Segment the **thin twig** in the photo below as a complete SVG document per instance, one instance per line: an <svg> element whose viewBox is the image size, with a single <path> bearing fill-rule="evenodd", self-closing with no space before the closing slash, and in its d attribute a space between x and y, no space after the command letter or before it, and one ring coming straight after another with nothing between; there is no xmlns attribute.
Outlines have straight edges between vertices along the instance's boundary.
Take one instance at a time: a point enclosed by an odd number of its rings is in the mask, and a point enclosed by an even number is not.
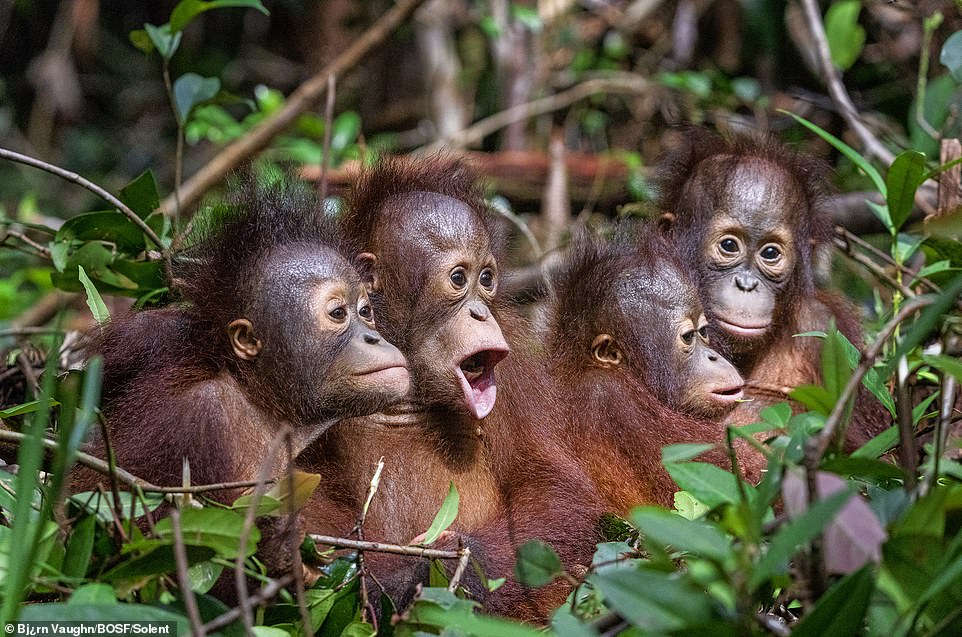
<svg viewBox="0 0 962 637"><path fill-rule="evenodd" d="M364 504L361 509L355 528L358 540L364 542L363 528L369 508L378 489L380 481L380 477L384 467L384 459L382 455L378 462L368 486ZM374 632L378 633L377 618L368 596L366 577L367 573L363 550L358 550L358 570L360 581L359 585L361 606L361 618L363 622L370 611L371 622Z"/></svg>
<svg viewBox="0 0 962 637"><path fill-rule="evenodd" d="M644 79L636 75L625 73L610 77L590 79L575 85L561 92L515 106L478 121L450 138L439 140L421 149L426 153L434 153L446 148L462 148L479 142L485 137L514 123L559 110L586 98L599 93L613 93L634 94L646 92L652 86Z"/></svg>
<svg viewBox="0 0 962 637"><path fill-rule="evenodd" d="M470 548L464 545L463 541L463 537L459 536L459 547L458 552L460 556L458 563L449 583L448 590L453 593L457 588L465 572L471 556Z"/></svg>
<svg viewBox="0 0 962 637"><path fill-rule="evenodd" d="M848 125L859 139L865 148L866 153L875 157L887 164L891 164L895 157L893 153L887 149L861 121L859 114L846 90L839 73L832 62L830 49L818 5L816 0L800 0L809 30L815 42L815 53L830 95Z"/></svg>
<svg viewBox="0 0 962 637"><path fill-rule="evenodd" d="M285 425L280 428L271 441L268 451L259 469L256 482L244 520L239 538L238 551L235 563L235 584L238 595L239 607L247 635L253 635L253 619L244 566L250 535L253 529L259 500L267 489L269 475L274 466L274 459L282 443L291 440L291 428Z"/></svg>
<svg viewBox="0 0 962 637"><path fill-rule="evenodd" d="M46 171L68 181L76 184L95 194L117 208L151 240L160 251L170 279L170 254L156 233L131 209L119 199L98 185L75 173L49 163L0 147L0 157Z"/></svg>
<svg viewBox="0 0 962 637"><path fill-rule="evenodd" d="M886 283L892 288L898 290L907 298L911 298L917 295L912 289L901 283L893 277L882 267L872 259L866 255L855 251L851 244L843 238L839 237L834 237L834 244L841 252L854 261L869 270L872 274Z"/></svg>
<svg viewBox="0 0 962 637"><path fill-rule="evenodd" d="M43 257L49 259L51 256L49 248L38 243L29 238L25 234L18 231L7 229L5 232L6 236L15 238L34 249Z"/></svg>
<svg viewBox="0 0 962 637"><path fill-rule="evenodd" d="M16 364L23 374L28 385L34 394L35 398L40 396L41 392L40 383L38 378L32 366L22 351L16 355Z"/></svg>
<svg viewBox="0 0 962 637"><path fill-rule="evenodd" d="M835 232L838 237L852 244L856 245L880 260L890 267L894 267L913 280L928 287L930 291L938 294L941 293L941 288L926 277L920 277L918 273L903 264L897 262L884 252L848 230L840 226L835 226Z"/></svg>
<svg viewBox="0 0 962 637"><path fill-rule="evenodd" d="M322 206L327 196L328 188L328 171L330 162L329 158L332 134L333 122L333 113L335 98L336 79L334 75L328 75L327 96L325 110L325 123L323 145L323 150L321 158L321 174L319 184L319 200Z"/></svg>
<svg viewBox="0 0 962 637"><path fill-rule="evenodd" d="M275 136L288 128L300 115L308 110L325 92L330 76L339 77L358 64L365 55L386 40L425 0L400 0L331 63L309 78L290 95L282 108L273 115L265 119L242 137L223 149L199 171L184 183L180 192L182 211L190 208L200 200L204 193L223 179L238 165L267 146ZM168 196L160 205L168 214L174 209L174 200Z"/></svg>
<svg viewBox="0 0 962 637"><path fill-rule="evenodd" d="M898 426L900 444L898 448L899 465L906 473L906 488L909 492L915 489L917 482L917 469L918 461L913 420L913 407L908 387L909 367L905 356L901 356L897 363L897 380L895 390L896 417Z"/></svg>
<svg viewBox="0 0 962 637"><path fill-rule="evenodd" d="M489 208L509 221L516 226L528 242L534 253L534 261L540 260L544 253L539 241L526 223L512 211L505 206L495 201L489 202Z"/></svg>
<svg viewBox="0 0 962 637"><path fill-rule="evenodd" d="M259 589L257 593L249 597L249 601L251 605L256 605L274 597L285 587L292 582L294 578L293 574L287 574L275 580L272 580L267 584ZM230 624L240 617L242 612L240 608L233 608L208 622L201 627L206 631L210 632L226 626Z"/></svg>
<svg viewBox="0 0 962 637"><path fill-rule="evenodd" d="M173 509L170 514L171 525L174 538L174 552L178 581L182 597L190 623L193 637L203 637L206 633L202 623L195 595L192 589L188 571L188 562L182 534L180 519L180 511Z"/></svg>
<svg viewBox="0 0 962 637"><path fill-rule="evenodd" d="M116 466L115 473L118 480L128 486L150 492L169 494L195 494L216 491L255 487L260 483L256 481L244 481L173 487L159 486L136 476ZM111 475L110 466L108 462L84 452L77 452L77 462L99 473ZM25 440L26 436L18 431L0 430L0 441L19 443ZM41 438L41 444L49 451L55 451L57 447L57 441L47 438Z"/></svg>
<svg viewBox="0 0 962 637"><path fill-rule="evenodd" d="M458 560L462 557L459 551L454 551L415 546L391 544L371 541L362 541L330 536L312 534L308 536L316 543L334 547L377 552L416 557L436 559Z"/></svg>
<svg viewBox="0 0 962 637"><path fill-rule="evenodd" d="M292 505L287 514L285 533L288 537L288 549L292 556L292 565L294 580L295 596L301 618L304 637L314 637L311 615L307 605L305 594L304 569L300 551L300 544L298 534L289 532L293 528L298 528L298 512ZM286 496L289 502L293 503L295 499L294 488L294 464L293 439L289 434L286 438L287 466L287 489Z"/></svg>
<svg viewBox="0 0 962 637"><path fill-rule="evenodd" d="M862 355L859 365L853 372L840 397L825 423L819 435L809 440L806 450L806 466L816 467L827 449L844 414L846 405L854 396L864 376L874 364L875 360L884 348L888 340L900 324L912 314L936 301L938 297L926 295L909 299L898 313L880 330L871 346Z"/></svg>

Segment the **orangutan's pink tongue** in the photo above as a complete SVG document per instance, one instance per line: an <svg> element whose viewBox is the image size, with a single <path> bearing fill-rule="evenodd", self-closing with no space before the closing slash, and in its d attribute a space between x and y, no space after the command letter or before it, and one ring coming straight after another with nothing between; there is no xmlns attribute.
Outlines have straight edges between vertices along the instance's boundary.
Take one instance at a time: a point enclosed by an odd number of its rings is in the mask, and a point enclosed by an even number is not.
<svg viewBox="0 0 962 637"><path fill-rule="evenodd" d="M466 404L474 417L479 420L485 418L495 406L497 390L494 375L494 368L497 362L501 360L507 352L499 352L492 350L485 350L472 355L462 361L457 370L458 377L464 394Z"/></svg>

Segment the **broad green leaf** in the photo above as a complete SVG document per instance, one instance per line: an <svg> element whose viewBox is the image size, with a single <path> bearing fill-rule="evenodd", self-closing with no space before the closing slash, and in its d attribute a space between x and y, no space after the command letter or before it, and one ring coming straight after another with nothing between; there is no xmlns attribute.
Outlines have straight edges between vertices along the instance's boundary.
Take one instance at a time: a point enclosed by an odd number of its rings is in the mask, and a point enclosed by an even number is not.
<svg viewBox="0 0 962 637"><path fill-rule="evenodd" d="M871 564L844 577L828 590L791 630L792 637L821 637L827 635L858 635L874 589L874 577Z"/></svg>
<svg viewBox="0 0 962 637"><path fill-rule="evenodd" d="M146 54L149 54L153 52L155 48L152 40L145 29L140 29L129 32L129 41L139 50Z"/></svg>
<svg viewBox="0 0 962 637"><path fill-rule="evenodd" d="M137 604L85 604L51 603L49 604L32 604L24 606L19 619L23 621L49 621L53 619L60 621L114 622L118 621L129 622L175 622L177 635L187 635L190 629L189 621L186 617L157 607Z"/></svg>
<svg viewBox="0 0 962 637"><path fill-rule="evenodd" d="M96 287L87 275L82 266L78 266L79 274L79 279L83 286L86 292L86 303L96 321L101 324L109 320L109 311L106 306Z"/></svg>
<svg viewBox="0 0 962 637"><path fill-rule="evenodd" d="M429 545L438 539L442 533L452 524L458 514L459 504L459 493L453 481L451 481L449 487L449 491L430 526L424 535L424 539L421 543L425 545Z"/></svg>
<svg viewBox="0 0 962 637"><path fill-rule="evenodd" d="M590 579L602 593L609 606L633 625L645 631L662 634L696 626L707 622L711 617L711 603L702 591L696 589L685 580L671 574L636 568L608 570Z"/></svg>
<svg viewBox="0 0 962 637"><path fill-rule="evenodd" d="M861 53L865 43L866 35L865 30L858 23L858 19L861 8L861 0L841 0L832 4L825 16L825 30L831 53L832 61L837 68L843 71L852 66Z"/></svg>
<svg viewBox="0 0 962 637"><path fill-rule="evenodd" d="M631 512L631 520L640 531L645 535L646 541L653 541L665 546L669 545L677 549L721 563L734 556L729 540L715 527L704 522L688 520L681 516L657 507L638 507Z"/></svg>
<svg viewBox="0 0 962 637"><path fill-rule="evenodd" d="M801 403L810 409L825 416L829 415L835 406L835 399L831 393L822 386L808 384L806 385L801 385L792 390L789 395L795 400Z"/></svg>
<svg viewBox="0 0 962 637"><path fill-rule="evenodd" d="M148 37L161 56L166 60L170 60L178 48L183 34L179 32L172 32L169 24L164 24L159 27L148 23L144 25L144 29Z"/></svg>
<svg viewBox="0 0 962 637"><path fill-rule="evenodd" d="M940 55L940 61L944 66L948 68L953 78L958 82L962 82L962 31L957 31L944 41Z"/></svg>
<svg viewBox="0 0 962 637"><path fill-rule="evenodd" d="M67 603L69 605L110 605L117 604L116 593L112 586L102 583L91 583L81 586L73 591Z"/></svg>
<svg viewBox="0 0 962 637"><path fill-rule="evenodd" d="M715 444L705 443L682 443L678 444L667 445L662 448L662 463L669 463L684 462L692 459L705 452L714 448Z"/></svg>
<svg viewBox="0 0 962 637"><path fill-rule="evenodd" d="M905 150L897 156L890 167L886 177L886 183L888 191L887 202L892 225L895 230L899 230L911 214L917 189L926 180L926 172L925 155L917 151L911 150Z"/></svg>
<svg viewBox="0 0 962 637"><path fill-rule="evenodd" d="M765 407L759 413L760 418L764 421L772 424L774 428L781 429L786 427L792 415L792 411L791 407L788 403L783 402Z"/></svg>
<svg viewBox="0 0 962 637"><path fill-rule="evenodd" d="M134 257L144 250L144 237L142 231L124 214L115 210L94 212L78 215L66 221L56 234L54 240L58 242L71 240L88 241L95 241L114 245L119 250Z"/></svg>
<svg viewBox="0 0 962 637"><path fill-rule="evenodd" d="M830 133L801 117L787 111L780 111L786 113L798 122L816 134L839 151L871 179L876 189L883 197L887 199L887 187L878 170L855 150Z"/></svg>
<svg viewBox="0 0 962 637"><path fill-rule="evenodd" d="M922 360L926 363L938 369L944 373L953 377L962 382L962 362L958 358L945 355L923 355Z"/></svg>
<svg viewBox="0 0 962 637"><path fill-rule="evenodd" d="M92 552L96 527L96 517L92 515L86 515L73 525L70 537L66 546L66 552L62 568L63 574L69 578L81 578L85 576Z"/></svg>
<svg viewBox="0 0 962 637"><path fill-rule="evenodd" d="M260 0L181 0L174 9L171 14L169 25L170 30L175 33L182 31L190 21L200 14L213 9L234 7L255 9L265 15L270 15L268 10L264 7Z"/></svg>
<svg viewBox="0 0 962 637"><path fill-rule="evenodd" d="M432 626L445 628L443 634L452 635L469 635L473 637L545 637L543 630L527 625L492 616L473 614L462 605L469 603L461 599L461 605L448 609L436 603L425 601L419 601L404 614L408 621L415 626ZM337 634L335 633L319 632L318 634ZM416 636L424 632L415 632Z"/></svg>
<svg viewBox="0 0 962 637"><path fill-rule="evenodd" d="M899 434L898 427L894 425L888 428L863 445L852 453L851 457L856 458L877 458L887 451L895 447L899 442Z"/></svg>
<svg viewBox="0 0 962 637"><path fill-rule="evenodd" d="M282 629L270 626L256 625L258 626L253 626L253 634L257 637L290 637L290 633ZM347 637L348 635L352 635L355 633L349 633L346 631L341 634L341 637ZM371 627L368 623L367 626Z"/></svg>
<svg viewBox="0 0 962 637"><path fill-rule="evenodd" d="M711 509L694 497L689 493L685 491L677 491L673 497L673 505L674 509L678 514L687 519L692 520L698 519Z"/></svg>
<svg viewBox="0 0 962 637"><path fill-rule="evenodd" d="M234 511L212 508L204 509L187 509L182 512L181 524L184 543L188 545L208 547L215 550L223 558L236 559L239 546L239 538L243 529L244 517ZM163 540L173 540L173 532L170 518L166 517L155 524L156 536ZM260 537L259 531L255 528L251 530L247 545L247 555L253 554Z"/></svg>
<svg viewBox="0 0 962 637"><path fill-rule="evenodd" d="M195 73L186 73L177 79L173 85L174 102L177 108L178 121L182 123L186 122L192 109L199 104L214 97L220 89L220 80L216 77L203 77Z"/></svg>
<svg viewBox="0 0 962 637"><path fill-rule="evenodd" d="M873 201L866 200L866 203L875 216L880 221L890 234L895 234L895 229L891 217L891 215L887 205L881 205Z"/></svg>
<svg viewBox="0 0 962 637"><path fill-rule="evenodd" d="M749 587L753 590L786 568L791 557L802 547L819 535L828 523L853 494L849 491L842 491L824 499L820 499L802 514L782 527L772 538L767 550L750 575Z"/></svg>
<svg viewBox="0 0 962 637"><path fill-rule="evenodd" d="M159 196L157 186L152 171L147 169L120 190L120 199L142 219L146 219L151 213L159 207Z"/></svg>
<svg viewBox="0 0 962 637"><path fill-rule="evenodd" d="M860 478L873 481L898 480L905 480L905 472L897 465L868 457L852 455L853 456L837 456L823 463L821 469L845 476Z"/></svg>
<svg viewBox="0 0 962 637"><path fill-rule="evenodd" d="M147 577L175 572L177 563L172 542L164 544L157 541L151 541L153 545L144 553L120 563L100 576L101 581L116 582L128 580L137 580ZM217 554L214 550L205 546L186 545L185 549L188 566L212 559ZM145 540L140 546L148 546Z"/></svg>
<svg viewBox="0 0 962 637"><path fill-rule="evenodd" d="M516 577L519 582L528 586L539 587L547 584L563 574L564 570L559 558L551 546L539 540L529 540L518 549L517 560L514 568Z"/></svg>
<svg viewBox="0 0 962 637"><path fill-rule="evenodd" d="M726 503L737 503L740 499L740 493L736 477L731 473L711 464L700 462L689 462L687 463L670 463L665 466L671 477L681 489L687 491L696 498L707 506L713 508ZM750 496L754 490L750 485L743 485Z"/></svg>

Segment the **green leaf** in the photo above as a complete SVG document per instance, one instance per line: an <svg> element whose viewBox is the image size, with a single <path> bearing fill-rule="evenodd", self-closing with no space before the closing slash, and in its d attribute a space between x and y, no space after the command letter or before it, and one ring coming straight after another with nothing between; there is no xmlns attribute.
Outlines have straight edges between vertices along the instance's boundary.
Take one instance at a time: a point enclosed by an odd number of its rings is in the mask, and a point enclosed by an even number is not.
<svg viewBox="0 0 962 637"><path fill-rule="evenodd" d="M74 526L66 546L66 552L62 568L63 574L69 578L81 578L85 576L92 552L96 527L96 517L92 515L85 515ZM113 600L113 593L111 589L111 597Z"/></svg>
<svg viewBox="0 0 962 637"><path fill-rule="evenodd" d="M67 603L69 605L110 605L117 604L116 593L111 585L102 583L90 583L82 586L74 590Z"/></svg>
<svg viewBox="0 0 962 637"><path fill-rule="evenodd" d="M703 592L694 588L683 579L675 577L674 573L661 573L645 569L612 569L598 575L590 580L597 586L612 609L639 629L657 634L663 634L687 628L691 634L700 634L690 629L711 619L710 602Z"/></svg>
<svg viewBox="0 0 962 637"><path fill-rule="evenodd" d="M684 462L690 460L707 451L713 449L715 445L708 443L682 443L678 444L667 445L662 448L662 463L671 463Z"/></svg>
<svg viewBox="0 0 962 637"><path fill-rule="evenodd" d="M816 134L839 151L871 179L876 189L887 200L887 187L879 172L863 157L859 153L832 134L803 118L787 111L779 111L785 113Z"/></svg>
<svg viewBox="0 0 962 637"><path fill-rule="evenodd" d="M856 458L877 458L890 449L894 448L899 442L899 434L898 427L894 425L888 428L867 442L858 449L851 453L851 457Z"/></svg>
<svg viewBox="0 0 962 637"><path fill-rule="evenodd" d="M181 523L184 545L209 547L222 557L235 560L239 546L239 538L243 529L244 517L230 510L211 508L203 509L187 509L182 512ZM173 540L173 533L170 517L158 521L155 527L157 537L163 540ZM255 527L251 532L247 544L247 555L252 555L260 538L260 532Z"/></svg>
<svg viewBox="0 0 962 637"><path fill-rule="evenodd" d="M890 374L899 360L920 345L925 338L936 328L943 314L955 305L962 290L962 274L955 277L949 284L943 287L941 293L935 302L922 310L919 317L906 332L895 353L889 360L886 370L886 377Z"/></svg>
<svg viewBox="0 0 962 637"><path fill-rule="evenodd" d="M890 234L895 234L895 230L892 221L890 212L887 205L881 205L873 201L866 200L866 204L876 217L880 221Z"/></svg>
<svg viewBox="0 0 962 637"><path fill-rule="evenodd" d="M146 219L151 213L159 207L159 196L156 182L151 170L147 169L132 181L120 190L120 199L142 219Z"/></svg>
<svg viewBox="0 0 962 637"><path fill-rule="evenodd" d="M638 507L631 512L631 519L634 524L645 536L647 541L654 541L663 546L667 546L718 562L723 562L734 556L730 543L726 536L715 527L700 521L692 521L658 507Z"/></svg>
<svg viewBox="0 0 962 637"><path fill-rule="evenodd" d="M759 412L759 416L763 421L771 424L775 429L784 429L787 425L792 415L792 411L791 407L788 403L782 402L764 408Z"/></svg>
<svg viewBox="0 0 962 637"><path fill-rule="evenodd" d="M962 31L957 31L947 38L943 44L939 59L941 64L948 68L953 78L958 82L962 82Z"/></svg>
<svg viewBox="0 0 962 637"><path fill-rule="evenodd" d="M31 604L24 606L19 619L23 621L50 621L53 617L58 621L114 622L118 621L133 622L145 622L149 621L172 622L176 623L176 635L186 635L191 628L186 617L160 608L137 604L85 604L51 603L49 604Z"/></svg>
<svg viewBox="0 0 962 637"><path fill-rule="evenodd" d="M681 489L688 492L708 507L713 508L726 503L737 503L740 499L740 494L737 478L731 473L711 464L700 462L691 462L687 463L670 463L665 466L671 477ZM754 490L751 486L746 484L745 488L751 496Z"/></svg>
<svg viewBox="0 0 962 637"><path fill-rule="evenodd" d="M361 131L361 122L360 117L355 111L347 111L342 113L333 121L331 141L330 147L332 152L337 153L341 152L357 139Z"/></svg>
<svg viewBox="0 0 962 637"><path fill-rule="evenodd" d="M831 53L832 61L837 68L843 71L851 67L862 52L866 38L865 30L858 23L858 19L861 8L861 0L842 0L832 4L825 16L825 30Z"/></svg>
<svg viewBox="0 0 962 637"><path fill-rule="evenodd" d="M182 123L186 122L191 111L195 106L214 97L220 89L220 78L212 77L205 78L195 73L186 73L177 79L173 85L174 101L177 107L178 121Z"/></svg>
<svg viewBox="0 0 962 637"><path fill-rule="evenodd" d="M148 23L144 25L144 29L149 39L162 57L167 60L170 60L177 49L181 40L182 33L178 32L172 32L169 24L164 24L159 27Z"/></svg>
<svg viewBox="0 0 962 637"><path fill-rule="evenodd" d="M129 32L129 41L139 50L146 54L149 54L153 52L155 48L151 39L146 30L140 29Z"/></svg>
<svg viewBox="0 0 962 637"><path fill-rule="evenodd" d="M811 410L815 411L825 416L830 414L835 405L835 399L830 392L820 385L801 385L792 390L789 394L793 399L801 403Z"/></svg>
<svg viewBox="0 0 962 637"><path fill-rule="evenodd" d="M859 635L874 587L874 578L871 565L866 566L844 577L828 590L791 630L792 637L821 637L825 635Z"/></svg>
<svg viewBox="0 0 962 637"><path fill-rule="evenodd" d="M449 491L430 526L424 535L422 544L429 545L435 541L453 522L458 514L459 506L459 493L453 481L451 481L449 487Z"/></svg>
<svg viewBox="0 0 962 637"><path fill-rule="evenodd" d="M514 569L517 580L526 586L538 587L546 585L564 573L562 565L559 558L551 546L539 540L528 540L519 549Z"/></svg>
<svg viewBox="0 0 962 637"><path fill-rule="evenodd" d="M953 377L962 382L962 362L957 358L944 355L923 355L922 360L926 363L938 369L944 373Z"/></svg>
<svg viewBox="0 0 962 637"><path fill-rule="evenodd" d="M147 577L175 572L177 564L172 543L161 544L156 541L150 541L154 544L148 550L139 556L124 561L101 575L99 579L109 582L119 582L127 580L137 580ZM209 547L188 545L185 549L188 566L212 559L217 553ZM147 548L147 541L142 541L139 546Z"/></svg>
<svg viewBox="0 0 962 637"><path fill-rule="evenodd" d="M270 15L269 11L263 6L260 0L181 0L174 9L171 14L169 26L174 33L179 33L199 14L213 9L234 7L255 9L265 15Z"/></svg>
<svg viewBox="0 0 962 637"><path fill-rule="evenodd" d="M41 410L59 406L60 403L56 400L51 398L47 398L16 405L0 411L0 418L7 418L32 413Z"/></svg>
<svg viewBox="0 0 962 637"><path fill-rule="evenodd" d="M775 575L784 571L791 557L803 546L819 535L825 527L848 500L852 496L852 492L845 490L826 498L819 500L801 515L784 526L773 536L765 554L751 573L749 585L753 591Z"/></svg>
<svg viewBox="0 0 962 637"><path fill-rule="evenodd" d="M82 266L78 266L79 274L79 280L83 285L87 295L86 302L94 317L97 322L102 324L109 319L109 311L106 306L96 287L87 275Z"/></svg>
<svg viewBox="0 0 962 637"><path fill-rule="evenodd" d="M823 342L821 357L821 362L823 381L824 386L830 397L833 404L838 401L852 373L853 367L850 363L845 346L842 342L843 337L833 324L829 330Z"/></svg>
<svg viewBox="0 0 962 637"><path fill-rule="evenodd" d="M916 191L926 178L925 154L912 150L906 150L897 156L890 167L886 177L886 183L888 191L887 203L893 227L897 232L909 217L913 208Z"/></svg>
<svg viewBox="0 0 962 637"><path fill-rule="evenodd" d="M94 241L114 245L124 253L135 256L144 250L144 237L142 231L124 214L115 210L94 212L78 215L66 221L56 234L54 240L58 242L75 240L82 241Z"/></svg>

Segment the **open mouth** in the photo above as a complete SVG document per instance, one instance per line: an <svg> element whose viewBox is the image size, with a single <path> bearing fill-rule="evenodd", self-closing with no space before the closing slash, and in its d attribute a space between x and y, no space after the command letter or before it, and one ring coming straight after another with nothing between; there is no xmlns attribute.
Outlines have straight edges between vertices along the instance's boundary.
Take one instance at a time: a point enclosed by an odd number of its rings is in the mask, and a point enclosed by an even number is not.
<svg viewBox="0 0 962 637"><path fill-rule="evenodd" d="M461 361L456 371L468 407L475 419L481 419L487 416L494 407L497 391L494 374L494 367L508 354L507 350L488 349L475 352Z"/></svg>
<svg viewBox="0 0 962 637"><path fill-rule="evenodd" d="M767 323L756 325L742 325L718 318L717 321L720 326L723 329L735 335L749 338L753 338L761 336L768 332L771 323Z"/></svg>
<svg viewBox="0 0 962 637"><path fill-rule="evenodd" d="M732 404L744 399L743 385L734 385L726 388L713 389L710 393L713 400L719 403L726 404Z"/></svg>

